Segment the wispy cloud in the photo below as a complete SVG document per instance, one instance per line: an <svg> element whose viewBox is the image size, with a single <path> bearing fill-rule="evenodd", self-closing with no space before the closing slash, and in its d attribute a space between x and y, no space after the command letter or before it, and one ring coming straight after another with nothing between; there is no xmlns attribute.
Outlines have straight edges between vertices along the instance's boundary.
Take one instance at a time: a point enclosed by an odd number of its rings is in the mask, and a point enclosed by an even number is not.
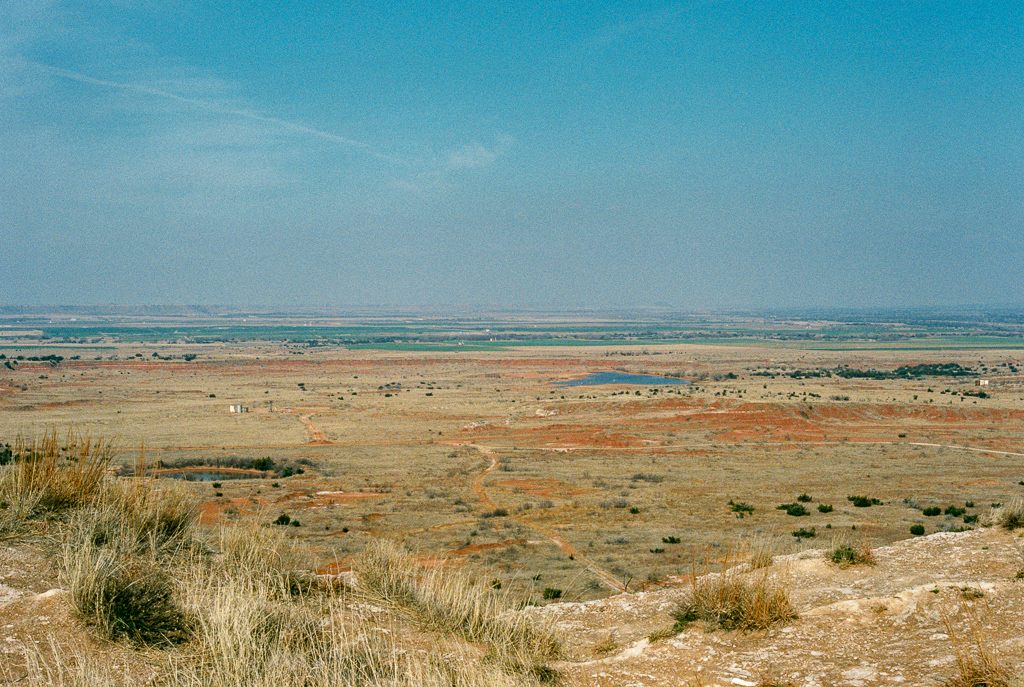
<svg viewBox="0 0 1024 687"><path fill-rule="evenodd" d="M388 162L405 165L405 161L399 158L381 153L375 150L367 143L274 117L269 117L245 110L227 107L207 100L183 96L163 90L151 87L96 78L80 73L36 62L29 62L28 64L53 75L76 82L125 91L165 99L190 105L208 111L268 124L289 131L310 136L341 145L360 149L372 157Z"/></svg>
<svg viewBox="0 0 1024 687"><path fill-rule="evenodd" d="M658 9L644 12L631 19L604 26L588 36L575 46L574 53L585 52L610 46L640 33L657 30L678 20L687 13L723 3L728 0L691 0L687 2L675 2Z"/></svg>
<svg viewBox="0 0 1024 687"><path fill-rule="evenodd" d="M514 141L511 137L502 135L496 138L495 143L489 147L477 142L461 146L449 152L447 156L447 162L449 169L455 170L466 169L475 169L488 167L504 154L507 149Z"/></svg>

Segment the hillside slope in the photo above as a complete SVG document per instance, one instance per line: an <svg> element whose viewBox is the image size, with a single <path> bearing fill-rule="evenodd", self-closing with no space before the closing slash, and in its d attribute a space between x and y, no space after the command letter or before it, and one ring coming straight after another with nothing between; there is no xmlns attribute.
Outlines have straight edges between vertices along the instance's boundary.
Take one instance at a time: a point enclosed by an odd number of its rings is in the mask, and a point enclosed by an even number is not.
<svg viewBox="0 0 1024 687"><path fill-rule="evenodd" d="M958 675L957 651L974 658L979 643L1015 675L1024 669L1024 582L1016 578L1022 566L1019 537L1003 530L992 528L956 533L939 533L874 550L876 565L858 565L842 569L825 559L825 550L810 551L774 559L771 574L783 575L799 619L761 632L709 631L699 623L691 624L681 634L650 643L649 634L672 627L671 613L686 589L669 589L624 595L586 603L552 605L530 611L555 620L577 661L561 664L569 682L590 685L728 685L789 684L810 687L832 685L898 685L931 687Z"/></svg>
<svg viewBox="0 0 1024 687"><path fill-rule="evenodd" d="M728 685L897 685L931 687L958 676L957 653L975 657L979 645L1014 674L1024 673L1024 582L1017 579L1022 563L1020 537L1000 529L990 528L958 533L941 533L904 541L874 550L875 564L838 568L819 549L774 559L769 573L783 576L799 617L786 624L755 632L709 630L697 622L676 635L651 642L648 636L673 626L672 610L687 591L684 585L582 603L559 603L523 611L555 622L566 645L568 659L557 664L566 684L607 686ZM0 663L22 655L24 645L75 644L77 654L88 653L99 661L118 665L126 683L144 683L155 668L150 657L92 637L73 617L67 593L61 590L43 555L26 546L0 546ZM764 572L739 569L735 573L755 577Z"/></svg>

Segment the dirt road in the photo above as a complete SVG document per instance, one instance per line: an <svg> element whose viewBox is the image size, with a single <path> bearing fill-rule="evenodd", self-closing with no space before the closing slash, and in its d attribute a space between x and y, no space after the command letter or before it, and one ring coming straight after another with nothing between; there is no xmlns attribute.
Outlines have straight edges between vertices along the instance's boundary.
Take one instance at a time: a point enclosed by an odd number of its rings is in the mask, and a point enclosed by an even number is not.
<svg viewBox="0 0 1024 687"><path fill-rule="evenodd" d="M527 520L510 515L508 519L542 535L548 539L572 560L582 563L586 569L596 576L607 586L617 592L627 591L625 585L609 572L600 567L564 538L547 529ZM490 509L495 510L497 506L484 487L484 478L498 467L499 461L492 448L475 444L468 444L468 447L475 449L490 459L490 464L473 479L472 486L473 493Z"/></svg>

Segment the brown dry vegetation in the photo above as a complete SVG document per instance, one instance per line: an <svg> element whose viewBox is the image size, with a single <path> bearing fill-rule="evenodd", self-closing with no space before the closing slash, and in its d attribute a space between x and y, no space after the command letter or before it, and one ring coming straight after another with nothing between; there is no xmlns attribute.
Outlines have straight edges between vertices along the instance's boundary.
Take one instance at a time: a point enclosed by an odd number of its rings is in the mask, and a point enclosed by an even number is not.
<svg viewBox="0 0 1024 687"><path fill-rule="evenodd" d="M98 451L93 441L80 461L50 452L88 481L111 467L133 467L143 446L146 463L234 462L216 482L184 482L177 492L198 502L199 531L227 564L240 525L275 539L238 554L240 570L265 562L255 549L290 559L301 548L303 560L286 569L338 573L358 567L373 543L386 537L403 543L424 569L460 574L541 604L546 589L561 589L563 601L597 600L623 588L633 591L687 585L692 569L717 570L729 551L750 551L752 567L769 568L770 554L752 555L767 540L775 557L852 540L864 552L908 537L913 524L930 533L978 526L967 519L987 513L993 503L1009 504L992 515L1012 524L1024 450L1024 387L1008 382L983 399L943 391L971 391L969 379L890 380L782 377L779 369L847 366L877 369L928 362L998 365L1021 358L1019 350L812 350L784 347L646 346L643 352L613 346L440 354L311 349L266 345L207 346L193 363L145 359L159 347L134 344L114 351L119 360L61 362L60 366L21 364L0 381L0 439L41 436L59 449L53 429L72 426L83 435L115 437L121 452ZM560 387L555 384L594 371L618 368L655 373L686 371L699 380L693 387ZM65 498L33 489L9 489L6 508L0 510L0 537L18 535L26 520ZM205 622L187 609L217 597L211 587L177 593L185 624ZM258 477L243 463L266 458L298 470ZM412 609L389 605L401 622L429 634ZM808 493L805 517L776 509ZM965 515L924 516L924 508L965 508ZM847 498L855 494L879 501L863 508ZM231 415L231 403L245 403L252 412ZM115 560L86 562L124 572ZM240 588L230 593L261 595L260 589ZM176 555L198 556L192 548L179 546ZM478 636L457 631L458 643ZM159 579L140 567L131 574ZM125 360L138 349L146 358ZM754 509L735 511L729 501ZM816 537L793 538L800 529Z"/></svg>
<svg viewBox="0 0 1024 687"><path fill-rule="evenodd" d="M415 536L413 549L427 558L448 558L539 599L544 588L557 587L576 600L683 575L714 546L742 546L748 539L778 535L780 553L815 543L788 538L790 531L847 532L878 545L905 537L914 523L933 531L965 526L961 518L921 516L921 508L976 503L972 516L1015 494L1024 415L1024 390L1012 384L996 389L987 400L941 392L969 389L970 380L790 379L778 371L847 365L865 369L941 361L994 367L1020 357L1016 351L817 351L780 346L735 348L692 345L648 346L640 353L619 346L438 354L210 344L192 363L148 359L152 347L136 344L112 351L122 359L19 366L0 394L0 436L15 438L36 428L67 427L115 438L126 450L116 461L131 465L143 445L149 463L263 458L305 467L302 475L192 483L207 527L243 518L288 516L302 525L287 531L318 551L319 565L345 569L373 538ZM615 367L652 373L685 371L699 381L692 387L557 387L556 382ZM795 519L774 508L806 491L814 497L808 517ZM859 509L846 500L852 493L879 499L883 504ZM754 514L731 512L729 500L748 502ZM250 413L230 414L230 403L247 403ZM818 505L833 505L832 513L818 513ZM508 516L480 517L502 509ZM494 457L498 468L483 475Z"/></svg>
<svg viewBox="0 0 1024 687"><path fill-rule="evenodd" d="M43 538L56 542L53 557L75 621L97 640L116 642L137 650L129 668L121 676L93 657L94 650L59 635L49 635L47 643L7 641L0 680L26 684L142 684L155 674L161 685L388 685L525 686L556 680L559 674L546 664L560 655L560 643L549 626L518 612L518 606L485 585L473 584L456 571L437 571L422 577L413 559L393 544L378 543L361 557L359 585L353 589L344 580L314 575L306 548L275 530L253 523L222 528L216 541L205 541L196 529L197 511L178 485L160 485L141 476L86 482L77 479L78 467L72 463L48 473L51 484L38 477L33 484L42 492L59 491L69 497L27 512L11 536L24 543ZM7 498L24 482L13 479L47 455L33 445L14 454L14 464L5 469L0 498ZM80 486L77 494L65 488L70 479ZM74 439L72 445L89 445L88 440ZM412 623L402 612L412 611Z"/></svg>

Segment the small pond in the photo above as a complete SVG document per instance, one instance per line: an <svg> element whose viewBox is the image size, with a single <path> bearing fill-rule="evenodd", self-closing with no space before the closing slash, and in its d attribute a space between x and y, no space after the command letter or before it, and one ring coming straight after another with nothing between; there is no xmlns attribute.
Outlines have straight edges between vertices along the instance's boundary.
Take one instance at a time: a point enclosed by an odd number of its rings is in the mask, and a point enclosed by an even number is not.
<svg viewBox="0 0 1024 687"><path fill-rule="evenodd" d="M247 471L225 472L213 470L206 471L196 470L170 470L156 474L157 478L165 478L189 481L198 481L203 482L222 481L240 479L256 479L264 477L264 473L257 471L245 472Z"/></svg>
<svg viewBox="0 0 1024 687"><path fill-rule="evenodd" d="M649 386L666 385L690 385L690 381L677 378L624 373L620 372L600 372L591 374L584 378L558 383L557 386L564 387L592 386L601 385L645 385Z"/></svg>

